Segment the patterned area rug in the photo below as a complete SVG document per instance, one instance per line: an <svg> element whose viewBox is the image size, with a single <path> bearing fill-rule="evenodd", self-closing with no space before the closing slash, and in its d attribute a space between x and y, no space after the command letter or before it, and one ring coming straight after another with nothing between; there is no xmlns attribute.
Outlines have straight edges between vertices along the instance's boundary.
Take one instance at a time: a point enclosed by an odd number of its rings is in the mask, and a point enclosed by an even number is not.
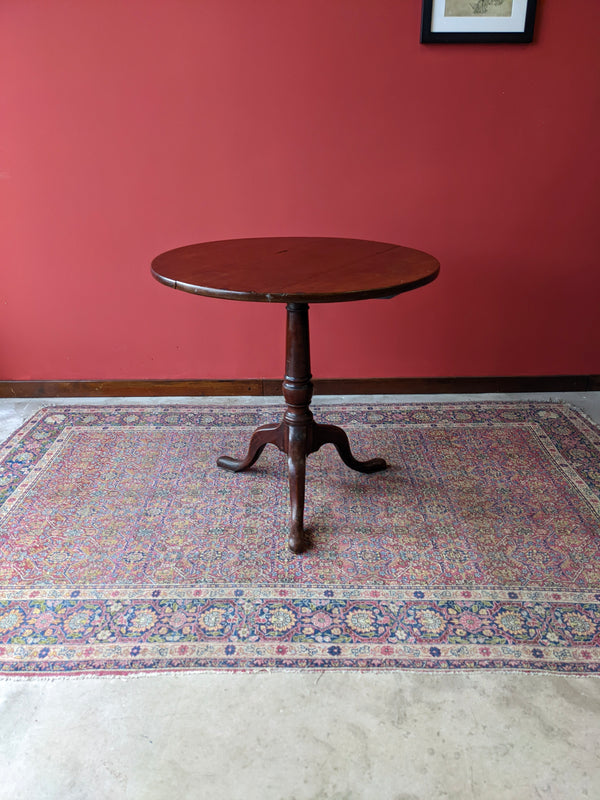
<svg viewBox="0 0 600 800"><path fill-rule="evenodd" d="M287 550L288 495L284 456L270 446L250 472L234 474L215 467L218 454L244 454L253 427L279 418L279 408L54 406L38 413L0 449L0 672L7 674L127 673L143 671L301 669L500 669L588 674L600 672L600 430L571 406L548 403L463 403L459 404L320 406L316 419L345 427L357 457L384 456L392 466L385 472L365 476L345 468L330 445L308 458L306 520L314 546L300 557Z"/></svg>

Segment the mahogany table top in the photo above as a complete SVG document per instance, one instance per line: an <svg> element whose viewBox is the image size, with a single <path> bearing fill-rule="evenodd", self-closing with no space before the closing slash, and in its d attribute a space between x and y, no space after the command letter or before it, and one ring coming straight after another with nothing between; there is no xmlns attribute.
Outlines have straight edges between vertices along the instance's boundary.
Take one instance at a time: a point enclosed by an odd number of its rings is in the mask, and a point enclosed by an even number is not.
<svg viewBox="0 0 600 800"><path fill-rule="evenodd" d="M157 256L152 263L152 274L159 281L174 288L192 293L225 299L257 302L306 303L340 302L393 296L429 283L438 275L439 263L435 258L421 251L393 244L356 239L311 237L278 237L223 240L180 247Z"/></svg>

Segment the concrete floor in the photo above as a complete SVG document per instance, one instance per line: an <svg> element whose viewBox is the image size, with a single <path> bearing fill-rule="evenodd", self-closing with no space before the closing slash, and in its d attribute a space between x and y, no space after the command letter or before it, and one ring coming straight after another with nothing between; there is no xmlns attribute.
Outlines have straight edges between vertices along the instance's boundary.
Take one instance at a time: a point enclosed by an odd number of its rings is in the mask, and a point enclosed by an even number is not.
<svg viewBox="0 0 600 800"><path fill-rule="evenodd" d="M100 678L44 680L0 679L0 800L186 800L190 799L267 800L519 800L600 798L600 679L499 673L441 674L280 673L157 675L122 679ZM315 398L315 404L345 402L467 401L474 399L563 399L576 405L600 423L600 393L356 398ZM0 400L0 438L5 438L40 406L61 401ZM258 403L257 398L92 399L73 403Z"/></svg>

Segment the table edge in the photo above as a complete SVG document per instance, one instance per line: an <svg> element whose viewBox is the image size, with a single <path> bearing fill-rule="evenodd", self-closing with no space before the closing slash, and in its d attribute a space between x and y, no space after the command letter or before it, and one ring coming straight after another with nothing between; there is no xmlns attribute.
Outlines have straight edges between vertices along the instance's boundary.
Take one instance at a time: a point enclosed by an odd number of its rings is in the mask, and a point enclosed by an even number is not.
<svg viewBox="0 0 600 800"><path fill-rule="evenodd" d="M266 293L240 292L232 290L203 287L178 281L161 275L151 265L151 274L158 282L177 290L197 295L219 299L249 302L278 303L324 303L347 302L372 299L390 299L398 295L431 283L439 276L440 265L436 258L430 257L436 262L437 268L429 274L415 280L373 290L360 290L341 294L337 292L309 293Z"/></svg>

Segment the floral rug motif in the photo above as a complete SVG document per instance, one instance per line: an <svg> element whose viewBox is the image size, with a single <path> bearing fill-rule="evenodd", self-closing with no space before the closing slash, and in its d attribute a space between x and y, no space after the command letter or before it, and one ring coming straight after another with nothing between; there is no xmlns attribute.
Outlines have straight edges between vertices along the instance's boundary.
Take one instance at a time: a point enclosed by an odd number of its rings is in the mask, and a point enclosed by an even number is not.
<svg viewBox="0 0 600 800"><path fill-rule="evenodd" d="M121 674L152 671L297 669L394 670L496 669L584 674L600 673L600 430L573 407L552 402L315 406L316 419L345 427L357 458L384 456L391 468L370 476L347 469L329 445L308 458L305 520L314 545L300 557L287 550L288 496L285 458L270 446L251 470L236 475L216 467L219 454L244 455L253 428L279 418L279 409L221 406L53 406L40 411L0 448L0 674Z"/></svg>

